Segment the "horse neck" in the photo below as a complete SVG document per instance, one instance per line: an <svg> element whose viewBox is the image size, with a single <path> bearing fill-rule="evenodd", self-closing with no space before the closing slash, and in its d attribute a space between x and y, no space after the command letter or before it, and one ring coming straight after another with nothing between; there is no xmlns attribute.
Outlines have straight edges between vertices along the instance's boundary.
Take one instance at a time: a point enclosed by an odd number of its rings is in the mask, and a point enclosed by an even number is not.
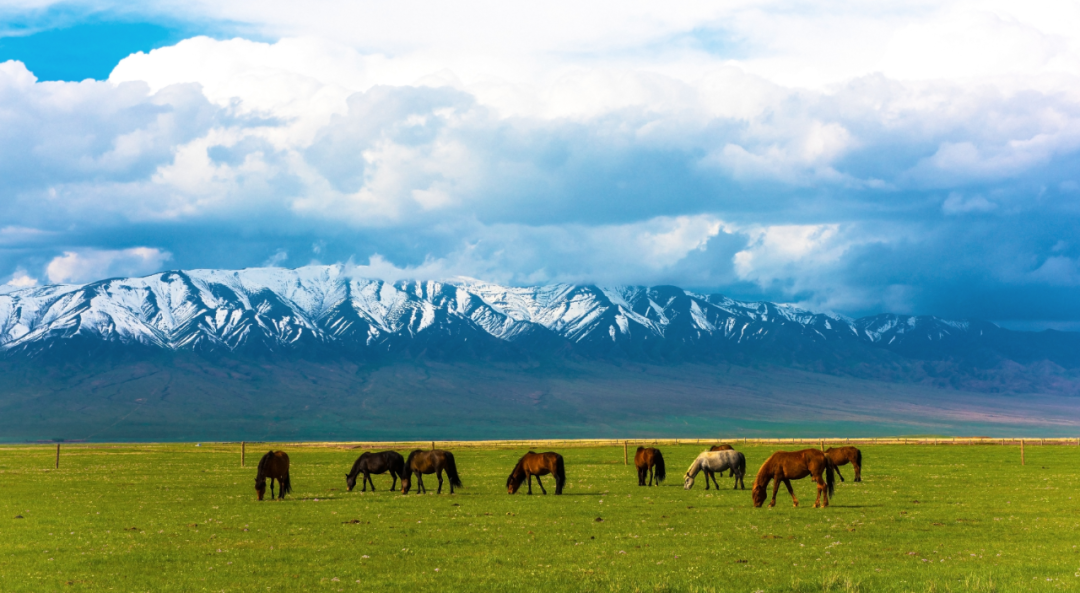
<svg viewBox="0 0 1080 593"><path fill-rule="evenodd" d="M776 461L772 455L760 468L756 476L753 487L761 486L762 487L766 487L772 479L776 462Z"/></svg>
<svg viewBox="0 0 1080 593"><path fill-rule="evenodd" d="M690 467L687 471L687 475L692 478L696 477L696 476L701 470L703 459L702 457L697 457L694 461Z"/></svg>

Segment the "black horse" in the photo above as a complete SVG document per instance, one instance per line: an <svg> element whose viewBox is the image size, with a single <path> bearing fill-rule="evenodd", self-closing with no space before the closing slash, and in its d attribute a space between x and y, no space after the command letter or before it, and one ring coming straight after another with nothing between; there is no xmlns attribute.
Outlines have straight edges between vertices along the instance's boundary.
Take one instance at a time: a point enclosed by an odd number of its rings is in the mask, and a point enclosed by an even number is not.
<svg viewBox="0 0 1080 593"><path fill-rule="evenodd" d="M346 475L348 492L353 490L358 475L363 472L362 491L366 492L367 484L370 483L374 492L375 486L370 476L372 474L382 474L389 471L393 479L391 491L395 489L399 477L403 476L405 463L403 456L394 451L384 451L379 453L367 452L363 453L355 462L350 472Z"/></svg>

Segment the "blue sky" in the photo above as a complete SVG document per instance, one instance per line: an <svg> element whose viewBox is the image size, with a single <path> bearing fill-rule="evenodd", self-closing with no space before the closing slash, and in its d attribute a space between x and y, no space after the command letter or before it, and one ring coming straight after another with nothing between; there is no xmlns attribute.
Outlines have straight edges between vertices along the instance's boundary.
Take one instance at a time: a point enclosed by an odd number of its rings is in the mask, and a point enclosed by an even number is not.
<svg viewBox="0 0 1080 593"><path fill-rule="evenodd" d="M567 282L668 284L858 316L881 311L990 319L1014 328L1080 328L1080 8L1053 2L840 3L756 2L668 7L646 2L551 3L546 5L331 2L148 3L141 5L44 1L0 7L0 290L180 268L286 266L352 261L372 275L436 278L463 275L512 284Z"/></svg>

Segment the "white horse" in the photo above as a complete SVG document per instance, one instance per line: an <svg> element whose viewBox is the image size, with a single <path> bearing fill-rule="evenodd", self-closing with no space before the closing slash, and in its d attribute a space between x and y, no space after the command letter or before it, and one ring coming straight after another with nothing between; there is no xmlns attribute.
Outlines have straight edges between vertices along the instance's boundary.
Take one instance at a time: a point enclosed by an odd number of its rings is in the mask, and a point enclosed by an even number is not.
<svg viewBox="0 0 1080 593"><path fill-rule="evenodd" d="M735 475L735 483L734 488L745 487L743 481L746 465L745 456L740 452L732 450L723 450L721 451L710 451L699 454L685 474L684 481L684 489L688 490L693 487L695 476L704 469L712 472L721 472L731 469Z"/></svg>

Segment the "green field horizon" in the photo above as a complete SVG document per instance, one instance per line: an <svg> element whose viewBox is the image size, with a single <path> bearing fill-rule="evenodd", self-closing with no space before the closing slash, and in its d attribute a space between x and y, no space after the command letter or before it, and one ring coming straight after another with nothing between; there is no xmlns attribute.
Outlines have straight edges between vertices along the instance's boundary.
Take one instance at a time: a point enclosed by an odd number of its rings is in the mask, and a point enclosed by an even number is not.
<svg viewBox="0 0 1080 593"><path fill-rule="evenodd" d="M240 467L239 444L63 445L60 469L54 469L54 446L0 446L0 591L357 591L375 588L453 591L493 590L650 591L1010 591L1076 590L1080 585L1080 503L1080 446L1029 446L1022 467L1017 446L864 445L863 483L853 483L850 465L839 468L848 481L839 483L830 508L813 510L813 486L807 479L793 482L802 506L794 508L782 486L775 509L752 509L749 490L754 473L767 455L783 445L738 447L748 458L747 490L731 490L731 478L720 478L721 490L705 490L701 476L692 490L683 490L681 475L703 445L663 445L669 478L661 487L638 488L634 468L623 464L622 446L561 446L569 476L564 496L506 495L505 478L525 447L461 447L454 451L464 486L454 494L434 495L435 479L425 479L432 494L389 493L389 476L374 476L377 492L345 492L344 475L361 451L345 446L262 445L248 448L247 467ZM283 501L256 502L253 481L259 453L281 447L291 455L294 492Z"/></svg>

